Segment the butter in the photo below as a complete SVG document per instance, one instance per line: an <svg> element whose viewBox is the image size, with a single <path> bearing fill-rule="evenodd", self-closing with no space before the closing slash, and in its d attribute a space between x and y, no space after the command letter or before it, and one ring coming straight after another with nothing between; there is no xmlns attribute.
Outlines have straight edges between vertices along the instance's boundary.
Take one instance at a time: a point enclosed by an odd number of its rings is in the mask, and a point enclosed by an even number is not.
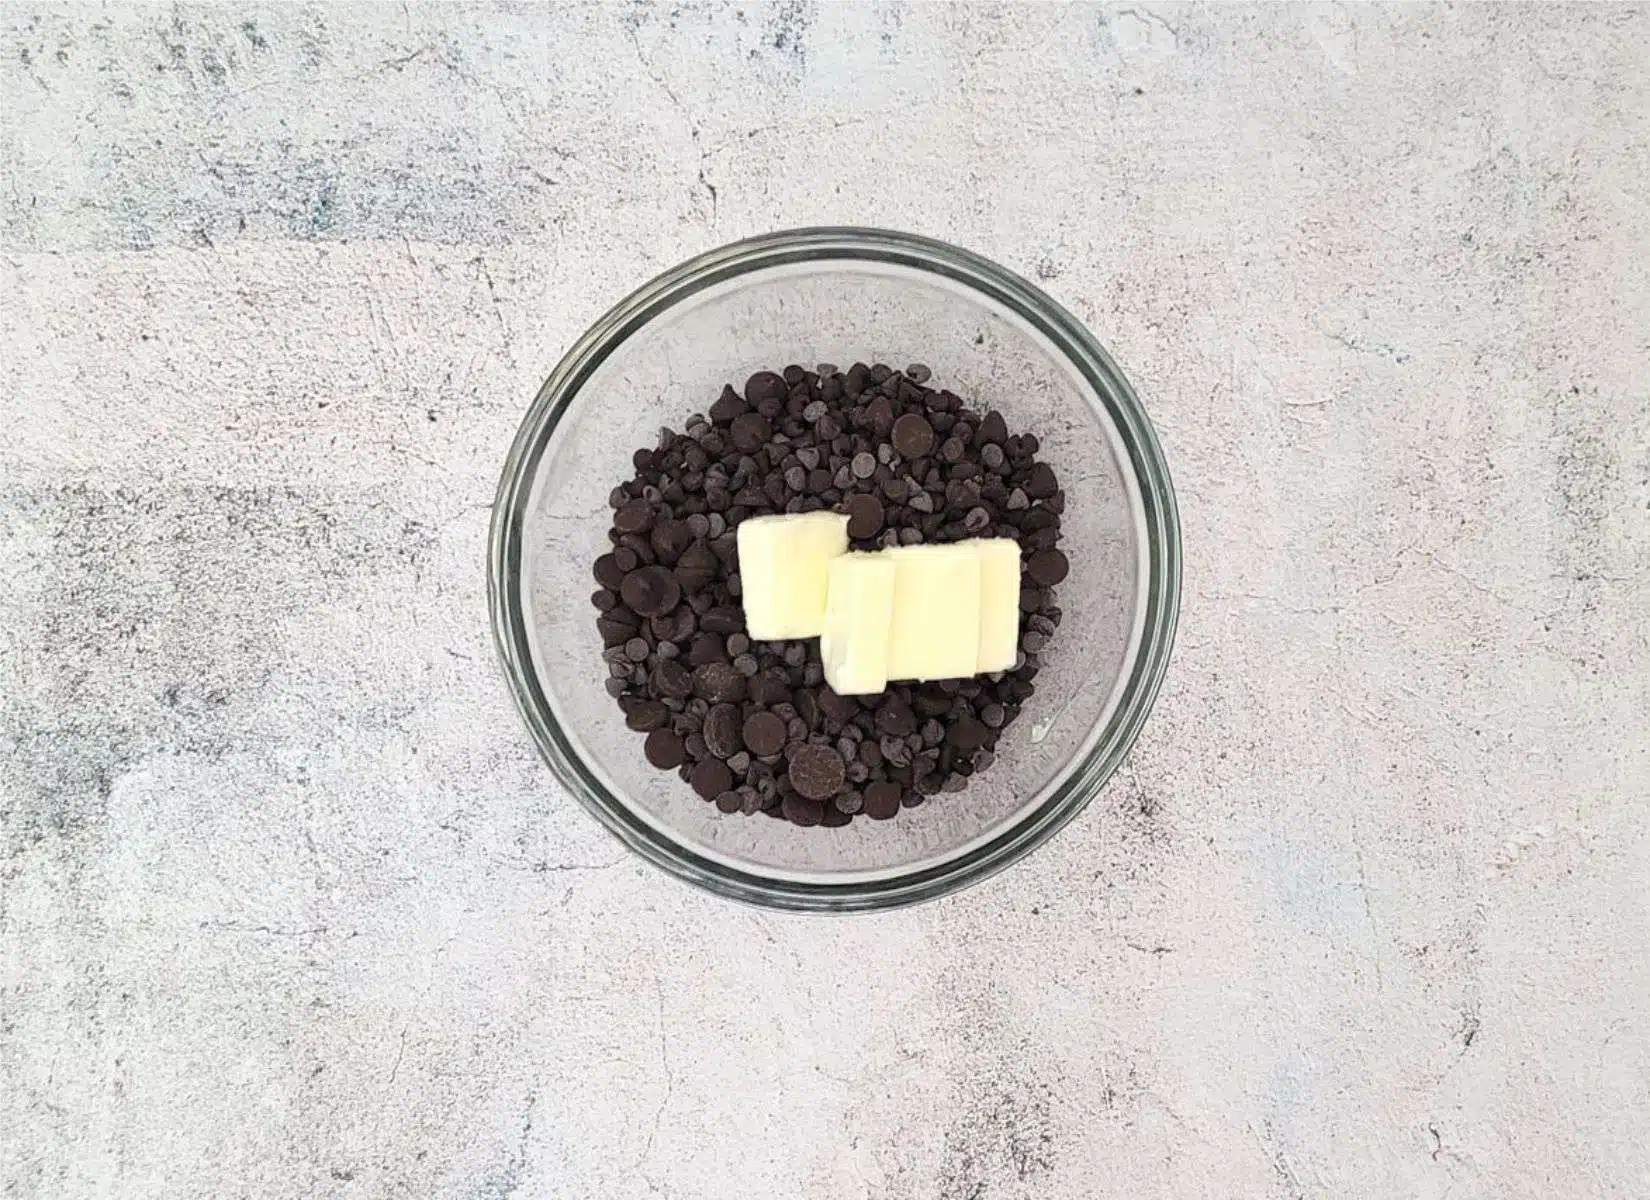
<svg viewBox="0 0 1650 1200"><path fill-rule="evenodd" d="M829 562L847 552L847 516L822 511L804 514L789 514L748 518L737 525L737 543L742 599L748 637L758 640L798 639L819 636L824 626Z"/></svg>
<svg viewBox="0 0 1650 1200"><path fill-rule="evenodd" d="M926 680L967 677L976 673L981 637L981 572L979 555L969 542L942 545L918 545L887 550L896 567L892 620L890 624L887 678L891 680Z"/></svg>
<svg viewBox="0 0 1650 1200"><path fill-rule="evenodd" d="M1012 669L1017 658L1020 614L1019 603L1021 577L1019 545L1011 538L976 539L962 544L973 547L978 556L981 571L977 673L990 673Z"/></svg>
<svg viewBox="0 0 1650 1200"><path fill-rule="evenodd" d="M893 557L883 553L848 553L829 561L827 599L821 642L821 653L826 681L838 695L864 695L884 692L888 679L888 660L897 568Z"/></svg>

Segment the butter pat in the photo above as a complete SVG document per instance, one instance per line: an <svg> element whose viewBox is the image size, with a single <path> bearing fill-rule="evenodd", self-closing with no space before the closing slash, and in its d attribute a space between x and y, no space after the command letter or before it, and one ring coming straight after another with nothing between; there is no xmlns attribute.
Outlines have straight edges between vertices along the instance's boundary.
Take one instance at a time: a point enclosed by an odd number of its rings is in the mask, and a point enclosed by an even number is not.
<svg viewBox="0 0 1650 1200"><path fill-rule="evenodd" d="M997 538L974 540L963 544L973 547L978 556L981 573L977 673L990 673L1012 669L1016 660L1019 634L1020 548L1013 539Z"/></svg>
<svg viewBox="0 0 1650 1200"><path fill-rule="evenodd" d="M847 552L847 516L822 511L748 518L736 526L742 600L748 637L758 640L798 639L819 636L823 630L827 589L827 570L831 561Z"/></svg>
<svg viewBox="0 0 1650 1200"><path fill-rule="evenodd" d="M896 566L893 611L890 627L887 678L891 680L926 680L967 677L976 673L981 636L980 621L981 573L979 556L970 542L945 545L919 545L885 550Z"/></svg>
<svg viewBox="0 0 1650 1200"><path fill-rule="evenodd" d="M847 553L829 563L827 603L821 640L821 653L826 681L839 696L882 693L888 682L888 659L897 567L893 558L883 553Z"/></svg>

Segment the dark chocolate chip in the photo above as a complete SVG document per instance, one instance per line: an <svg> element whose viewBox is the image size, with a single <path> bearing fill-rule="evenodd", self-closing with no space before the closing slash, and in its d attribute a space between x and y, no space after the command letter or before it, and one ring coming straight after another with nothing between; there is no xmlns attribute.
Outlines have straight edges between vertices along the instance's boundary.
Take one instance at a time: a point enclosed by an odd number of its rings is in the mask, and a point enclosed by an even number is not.
<svg viewBox="0 0 1650 1200"><path fill-rule="evenodd" d="M1052 468L1045 463L1035 463L1025 484L1025 493L1032 499L1043 499L1053 496L1059 489L1057 478Z"/></svg>
<svg viewBox="0 0 1650 1200"><path fill-rule="evenodd" d="M776 704L790 702L791 692L787 681L780 672L772 670L758 672L747 684L749 697L754 703L770 706Z"/></svg>
<svg viewBox="0 0 1650 1200"><path fill-rule="evenodd" d="M971 752L982 747L991 736L987 727L979 720L972 716L965 715L958 718L945 733L945 739L951 745L962 751Z"/></svg>
<svg viewBox="0 0 1650 1200"><path fill-rule="evenodd" d="M694 536L685 522L673 519L660 519L655 522L649 534L649 543L659 562L668 565L673 565L694 540Z"/></svg>
<svg viewBox="0 0 1650 1200"><path fill-rule="evenodd" d="M660 728L650 732L644 743L644 754L650 764L659 769L668 770L680 766L685 760L685 750L682 738L670 729Z"/></svg>
<svg viewBox="0 0 1650 1200"><path fill-rule="evenodd" d="M1068 560L1061 551L1054 549L1044 549L1032 554L1027 563L1027 574L1038 584L1046 587L1060 584L1066 577L1069 570Z"/></svg>
<svg viewBox="0 0 1650 1200"><path fill-rule="evenodd" d="M652 566L635 569L625 576L619 590L624 603L638 614L649 617L661 616L673 610L680 600L681 588L673 574L663 567Z"/></svg>
<svg viewBox="0 0 1650 1200"><path fill-rule="evenodd" d="M727 790L717 795L714 802L718 810L726 815L741 811L743 804L743 799L737 791Z"/></svg>
<svg viewBox="0 0 1650 1200"><path fill-rule="evenodd" d="M818 705L825 718L838 722L847 722L857 715L860 710L859 703L850 697L841 696L827 685L818 694Z"/></svg>
<svg viewBox="0 0 1650 1200"><path fill-rule="evenodd" d="M865 788L863 810L866 816L876 820L887 820L898 814L901 804L902 788L895 782L876 782Z"/></svg>
<svg viewBox="0 0 1650 1200"><path fill-rule="evenodd" d="M822 800L829 798L842 788L845 778L845 765L833 747L805 744L787 752L787 774L798 793L811 799Z"/></svg>
<svg viewBox="0 0 1650 1200"><path fill-rule="evenodd" d="M818 800L805 797L798 793L793 793L784 797L781 807L782 815L798 826L815 826L822 822L825 811L824 805Z"/></svg>
<svg viewBox="0 0 1650 1200"><path fill-rule="evenodd" d="M594 577L606 589L617 591L623 583L625 572L619 565L614 554L610 553L597 558L594 565Z"/></svg>
<svg viewBox="0 0 1650 1200"><path fill-rule="evenodd" d="M743 612L740 608L728 606L717 606L706 612L699 623L704 632L724 635L741 632L745 629Z"/></svg>
<svg viewBox="0 0 1650 1200"><path fill-rule="evenodd" d="M909 460L924 457L932 451L936 440L934 431L927 419L917 413L906 413L893 422L891 433L891 442L900 455Z"/></svg>
<svg viewBox="0 0 1650 1200"><path fill-rule="evenodd" d="M703 735L710 753L719 758L729 759L743 748L742 727L742 717L739 708L731 703L719 703L712 707L706 715L703 728Z"/></svg>
<svg viewBox="0 0 1650 1200"><path fill-rule="evenodd" d="M848 516L847 534L850 539L867 540L873 538L881 531L884 520L884 508L876 496L857 492L846 501L846 512Z"/></svg>
<svg viewBox="0 0 1650 1200"><path fill-rule="evenodd" d="M651 526L653 519L652 507L644 500L636 499L627 502L617 509L613 518L613 525L622 534L639 533L647 531Z"/></svg>
<svg viewBox="0 0 1650 1200"><path fill-rule="evenodd" d="M759 413L747 413L732 421L730 435L735 448L746 454L752 454L763 446L773 434L771 423Z"/></svg>
<svg viewBox="0 0 1650 1200"><path fill-rule="evenodd" d="M786 395L787 387L781 375L769 371L760 371L750 376L744 387L744 396L749 405L756 405L765 401L778 400Z"/></svg>
<svg viewBox="0 0 1650 1200"><path fill-rule="evenodd" d="M705 664L694 669L693 691L700 697L713 704L738 702L745 697L745 678L729 663L719 661Z"/></svg>
<svg viewBox="0 0 1650 1200"><path fill-rule="evenodd" d="M729 385L725 385L720 396L711 406L708 414L711 420L718 425L725 426L737 417L748 411L748 406L742 397Z"/></svg>
<svg viewBox="0 0 1650 1200"><path fill-rule="evenodd" d="M714 662L726 660L723 639L711 633L702 632L694 636L687 653L687 661L690 666L698 667Z"/></svg>
<svg viewBox="0 0 1650 1200"><path fill-rule="evenodd" d="M702 540L695 542L682 553L675 566L675 575L683 590L690 592L700 591L716 579L721 570L720 561Z"/></svg>
<svg viewBox="0 0 1650 1200"><path fill-rule="evenodd" d="M649 732L660 729L668 723L670 714L664 705L658 701L646 700L630 709L626 718L627 726L633 730L644 732Z"/></svg>
<svg viewBox="0 0 1650 1200"><path fill-rule="evenodd" d="M771 712L759 711L746 718L743 728L743 742L750 752L760 757L765 757L778 753L784 746L787 734L785 721Z"/></svg>
<svg viewBox="0 0 1650 1200"><path fill-rule="evenodd" d="M658 663L651 674L649 682L653 690L659 695L673 699L683 699L692 694L694 685L693 674L678 661L666 660Z"/></svg>
<svg viewBox="0 0 1650 1200"><path fill-rule="evenodd" d="M903 737L915 731L917 723L909 705L897 696L889 695L877 710L875 721L877 730L884 735L896 737Z"/></svg>
<svg viewBox="0 0 1650 1200"><path fill-rule="evenodd" d="M707 758L697 764L693 769L689 782L696 793L703 799L712 800L718 795L731 789L734 782L732 773L724 763L712 758Z"/></svg>

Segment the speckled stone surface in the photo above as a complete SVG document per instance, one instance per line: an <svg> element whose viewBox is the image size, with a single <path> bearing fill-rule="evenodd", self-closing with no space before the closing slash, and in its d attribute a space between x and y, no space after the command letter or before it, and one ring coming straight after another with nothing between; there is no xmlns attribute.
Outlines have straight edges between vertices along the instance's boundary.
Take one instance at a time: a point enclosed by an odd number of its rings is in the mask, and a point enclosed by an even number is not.
<svg viewBox="0 0 1650 1200"><path fill-rule="evenodd" d="M1650 10L1628 6L1302 9L784 4L745 8L0 8L0 1192L9 1197L508 1197L1087 1200L1092 1197L1625 1197L1650 1194L1650 162ZM1122 775L1059 839L1010 872L950 900L867 920L785 919L706 898L627 858L540 768L494 668L485 625L483 544L497 468L528 397L572 338L631 286L691 253L751 232L812 223L879 223L959 241L1039 280L1107 342L1145 396L1176 474L1188 553L1180 642L1158 711Z"/></svg>

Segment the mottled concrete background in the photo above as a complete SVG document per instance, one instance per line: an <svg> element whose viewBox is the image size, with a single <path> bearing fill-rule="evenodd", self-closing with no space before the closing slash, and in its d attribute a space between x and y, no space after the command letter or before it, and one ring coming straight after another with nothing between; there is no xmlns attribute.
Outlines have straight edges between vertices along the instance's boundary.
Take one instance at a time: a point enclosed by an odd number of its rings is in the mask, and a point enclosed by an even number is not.
<svg viewBox="0 0 1650 1200"><path fill-rule="evenodd" d="M1303 9L783 4L745 8L177 7L0 9L0 1190L8 1197L486 1197L967 1200L1227 1197L1645 1197L1650 1183L1650 9L1619 6ZM1039 280L1107 341L1145 396L1177 476L1188 552L1181 639L1163 698L1125 772L1063 836L1009 873L945 902L868 920L783 919L706 898L631 860L547 778L495 672L485 627L482 550L497 468L529 396L571 339L625 290L689 254L751 232L826 221L886 224L957 240Z"/></svg>

